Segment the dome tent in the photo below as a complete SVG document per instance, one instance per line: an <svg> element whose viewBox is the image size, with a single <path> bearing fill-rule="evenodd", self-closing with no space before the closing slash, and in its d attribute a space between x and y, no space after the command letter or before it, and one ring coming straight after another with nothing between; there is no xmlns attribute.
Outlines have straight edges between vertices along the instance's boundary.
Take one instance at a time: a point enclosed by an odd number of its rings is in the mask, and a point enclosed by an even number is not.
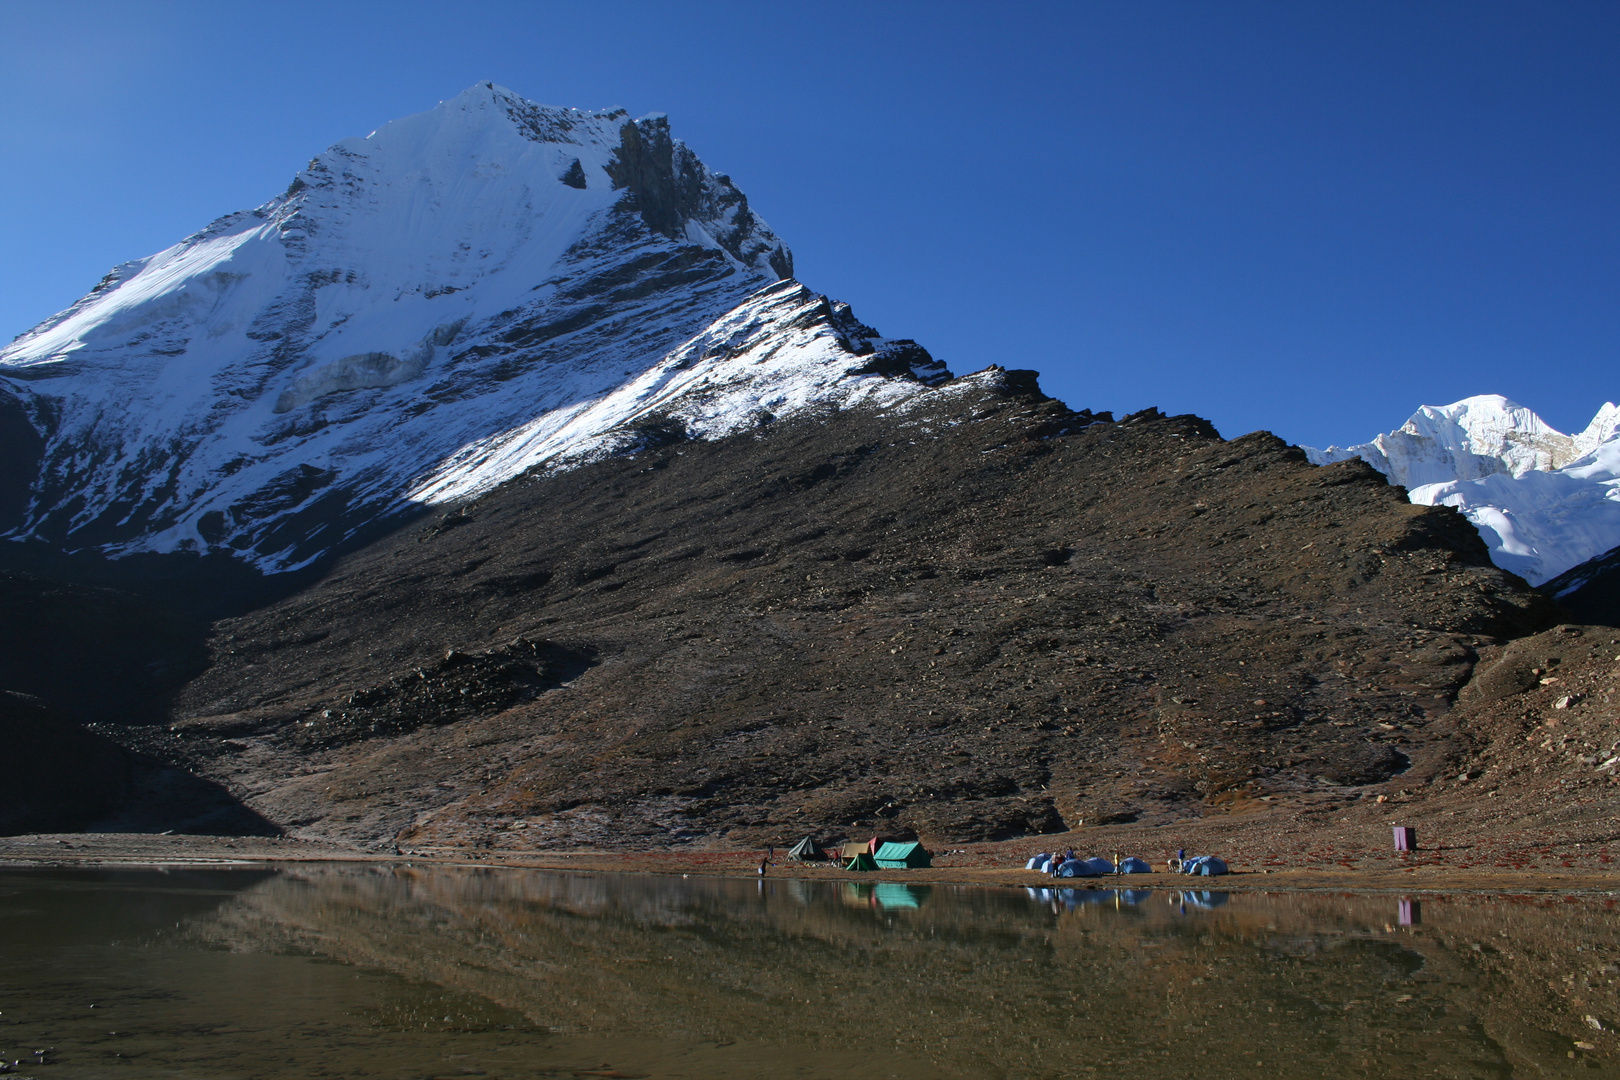
<svg viewBox="0 0 1620 1080"><path fill-rule="evenodd" d="M816 840L812 837L807 836L802 839L787 852L787 858L802 862L815 861L821 861L826 859L826 853Z"/></svg>

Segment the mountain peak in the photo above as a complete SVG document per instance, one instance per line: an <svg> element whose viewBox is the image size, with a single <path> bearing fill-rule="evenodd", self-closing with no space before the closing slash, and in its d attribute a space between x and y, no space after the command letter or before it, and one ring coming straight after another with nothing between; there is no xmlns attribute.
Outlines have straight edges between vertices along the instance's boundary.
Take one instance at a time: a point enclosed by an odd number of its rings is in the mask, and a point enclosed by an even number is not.
<svg viewBox="0 0 1620 1080"><path fill-rule="evenodd" d="M255 209L226 216L163 252L119 267L78 303L0 350L0 418L37 457L21 469L38 477L0 525L8 535L109 552L225 549L272 571L300 566L400 510L484 488L548 460L582 460L625 443L612 431L652 407L702 433L721 434L752 416L871 398L873 380L908 393L949 375L914 342L890 342L792 280L792 256L729 177L712 171L672 133L667 117L542 106L485 81L430 109L336 144L312 160L286 192Z"/></svg>
<svg viewBox="0 0 1620 1080"><path fill-rule="evenodd" d="M1304 448L1314 464L1323 464L1360 456L1395 482L1409 488L1453 480L1469 480L1500 473L1521 476L1530 471L1556 469L1580 457L1596 444L1588 434L1603 426L1603 410L1581 436L1570 436L1558 431L1531 410L1500 394L1475 395L1443 406L1422 406L1398 429L1375 437L1371 442L1350 447Z"/></svg>

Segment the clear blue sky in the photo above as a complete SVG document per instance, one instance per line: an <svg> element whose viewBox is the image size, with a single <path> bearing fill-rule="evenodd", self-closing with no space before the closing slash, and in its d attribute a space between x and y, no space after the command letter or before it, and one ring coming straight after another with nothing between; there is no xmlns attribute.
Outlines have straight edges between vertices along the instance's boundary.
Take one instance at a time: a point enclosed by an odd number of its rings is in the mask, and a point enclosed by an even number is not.
<svg viewBox="0 0 1620 1080"><path fill-rule="evenodd" d="M89 3L13 0L0 6L0 331L7 338L76 300L113 264L162 249L220 214L262 203L317 151L490 79L546 104L669 112L675 129L715 170L729 173L795 252L800 278L890 335L915 337L961 373L991 363L1040 369L1047 391L1078 407L1200 412L1229 436L1262 427L1314 445L1360 440L1400 423L1417 405L1503 392L1569 431L1620 392L1620 8L1615 3L983 3L302 3Z"/></svg>

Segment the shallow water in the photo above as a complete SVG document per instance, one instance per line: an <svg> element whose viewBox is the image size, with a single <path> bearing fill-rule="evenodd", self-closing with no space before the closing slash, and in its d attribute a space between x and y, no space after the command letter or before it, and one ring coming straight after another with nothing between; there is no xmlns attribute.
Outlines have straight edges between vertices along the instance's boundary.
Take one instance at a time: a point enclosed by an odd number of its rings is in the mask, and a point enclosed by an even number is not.
<svg viewBox="0 0 1620 1080"><path fill-rule="evenodd" d="M508 870L321 865L290 870L0 871L0 1055L30 1077L862 1077L1248 1077L1616 1075L1614 1033L1619 958L1612 900L1306 895L1053 890L586 875Z"/></svg>

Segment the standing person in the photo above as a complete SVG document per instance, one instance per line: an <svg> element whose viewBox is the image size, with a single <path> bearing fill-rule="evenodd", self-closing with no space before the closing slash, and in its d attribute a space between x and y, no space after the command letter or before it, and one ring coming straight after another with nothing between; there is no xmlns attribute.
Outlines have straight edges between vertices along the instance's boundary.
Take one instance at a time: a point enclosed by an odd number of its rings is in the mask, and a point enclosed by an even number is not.
<svg viewBox="0 0 1620 1080"><path fill-rule="evenodd" d="M762 858L762 860L758 868L758 875L761 877L765 876L768 863L767 859Z"/></svg>
<svg viewBox="0 0 1620 1080"><path fill-rule="evenodd" d="M769 861L774 861L774 845L768 845L766 860Z"/></svg>

